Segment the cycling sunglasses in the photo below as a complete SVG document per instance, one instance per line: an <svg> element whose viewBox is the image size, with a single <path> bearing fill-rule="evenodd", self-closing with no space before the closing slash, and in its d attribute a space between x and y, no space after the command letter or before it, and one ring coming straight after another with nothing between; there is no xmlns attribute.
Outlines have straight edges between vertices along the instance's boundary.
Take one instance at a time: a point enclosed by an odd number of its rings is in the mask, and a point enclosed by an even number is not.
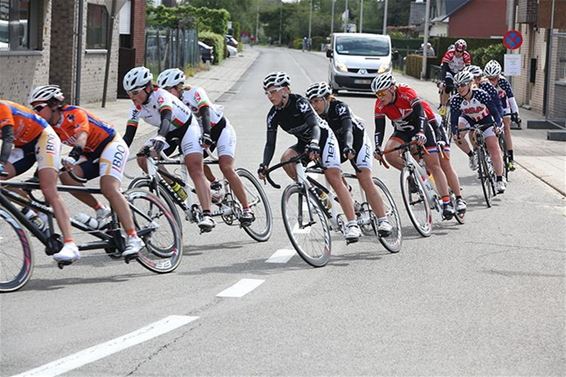
<svg viewBox="0 0 566 377"><path fill-rule="evenodd" d="M380 98L381 98L385 97L388 91L388 89L386 89L375 93L376 96Z"/></svg>
<svg viewBox="0 0 566 377"><path fill-rule="evenodd" d="M43 103L41 104L39 104L33 107L33 110L38 113L42 111L46 106L47 108L47 104Z"/></svg>
<svg viewBox="0 0 566 377"><path fill-rule="evenodd" d="M273 88L269 90L267 90L265 91L265 95L269 96L275 94L277 92L278 92L284 88L282 87L278 87L280 88Z"/></svg>
<svg viewBox="0 0 566 377"><path fill-rule="evenodd" d="M143 91L143 88L137 88L139 89L134 89L130 91L127 92L127 93L130 97L132 96L136 96L141 92Z"/></svg>

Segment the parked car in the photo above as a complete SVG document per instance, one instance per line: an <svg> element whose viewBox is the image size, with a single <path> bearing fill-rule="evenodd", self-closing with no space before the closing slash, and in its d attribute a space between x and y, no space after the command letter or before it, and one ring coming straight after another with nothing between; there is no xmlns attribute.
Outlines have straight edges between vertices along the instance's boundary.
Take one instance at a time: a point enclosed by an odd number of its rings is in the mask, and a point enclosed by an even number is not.
<svg viewBox="0 0 566 377"><path fill-rule="evenodd" d="M208 62L213 63L214 61L214 55L213 53L214 49L213 47L208 45L203 42L199 41L198 43L199 47L199 50L202 62L204 63Z"/></svg>
<svg viewBox="0 0 566 377"><path fill-rule="evenodd" d="M237 48L230 45L227 45L228 57L233 57L237 56L238 52Z"/></svg>
<svg viewBox="0 0 566 377"><path fill-rule="evenodd" d="M228 46L231 46L237 48L238 46L238 41L231 35L225 35L225 41Z"/></svg>

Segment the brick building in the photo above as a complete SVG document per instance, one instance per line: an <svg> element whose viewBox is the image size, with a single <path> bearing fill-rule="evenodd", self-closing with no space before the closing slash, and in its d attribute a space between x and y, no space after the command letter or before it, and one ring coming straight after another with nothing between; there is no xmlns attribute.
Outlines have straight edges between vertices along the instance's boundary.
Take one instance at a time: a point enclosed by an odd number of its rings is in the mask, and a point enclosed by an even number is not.
<svg viewBox="0 0 566 377"><path fill-rule="evenodd" d="M554 18L554 30L550 30L552 0L517 0L516 19L516 29L522 33L524 41L518 52L522 56L521 75L513 78L513 87L518 104L530 107L534 110L553 119L566 119L566 1L555 1ZM550 78L546 76L550 70Z"/></svg>
<svg viewBox="0 0 566 377"><path fill-rule="evenodd" d="M33 87L50 83L61 85L69 103L83 103L100 101L102 97L107 56L110 50L110 61L107 100L116 99L119 78L118 69L120 56L119 52L120 48L130 49L133 53L125 65L133 66L143 64L144 48L145 0L35 0L12 0L0 2L0 93L0 97L24 103ZM108 39L113 5L114 3L115 13L111 43ZM129 26L119 22L125 18L129 19Z"/></svg>

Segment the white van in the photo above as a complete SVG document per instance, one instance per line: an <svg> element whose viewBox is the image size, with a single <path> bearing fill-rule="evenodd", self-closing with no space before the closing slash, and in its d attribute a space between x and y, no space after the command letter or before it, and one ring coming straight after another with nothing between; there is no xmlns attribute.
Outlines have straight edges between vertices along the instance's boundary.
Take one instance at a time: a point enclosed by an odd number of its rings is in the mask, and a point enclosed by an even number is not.
<svg viewBox="0 0 566 377"><path fill-rule="evenodd" d="M371 91L370 85L374 77L379 73L391 71L391 40L388 35L384 35L364 33L333 33L331 39L330 46L325 55L330 59L328 81L334 92L340 90L363 91Z"/></svg>

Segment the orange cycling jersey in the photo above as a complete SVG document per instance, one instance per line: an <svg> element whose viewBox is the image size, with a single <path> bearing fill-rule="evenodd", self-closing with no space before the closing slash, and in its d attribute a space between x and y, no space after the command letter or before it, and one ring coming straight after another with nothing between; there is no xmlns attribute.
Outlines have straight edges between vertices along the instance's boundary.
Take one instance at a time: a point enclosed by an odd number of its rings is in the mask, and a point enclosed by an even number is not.
<svg viewBox="0 0 566 377"><path fill-rule="evenodd" d="M30 109L14 102L2 100L0 103L0 129L9 125L13 126L14 134L14 147L21 147L33 141L42 133L44 129L49 127L48 123L42 118L37 115Z"/></svg>
<svg viewBox="0 0 566 377"><path fill-rule="evenodd" d="M58 123L53 127L63 143L69 146L74 146L78 137L82 132L86 132L88 136L85 147L83 148L85 152L93 152L104 143L111 141L117 133L112 126L102 121L87 111L79 107L67 105L61 108L61 118Z"/></svg>

